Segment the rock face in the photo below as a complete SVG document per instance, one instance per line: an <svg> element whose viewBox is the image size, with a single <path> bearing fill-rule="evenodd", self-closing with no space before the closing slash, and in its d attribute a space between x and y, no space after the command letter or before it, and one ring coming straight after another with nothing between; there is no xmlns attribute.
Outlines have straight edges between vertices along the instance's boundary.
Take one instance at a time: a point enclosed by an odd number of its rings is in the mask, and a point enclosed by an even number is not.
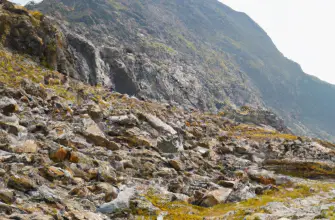
<svg viewBox="0 0 335 220"><path fill-rule="evenodd" d="M0 4L1 9L0 16L0 32L1 44L12 49L16 50L21 53L24 53L38 57L41 63L45 66L49 68L58 70L63 73L68 75L72 75L76 72L73 66L73 57L67 49L67 43L65 37L54 24L51 19L48 18L41 13L36 11L29 12L28 10L20 8L7 0L3 0Z"/></svg>
<svg viewBox="0 0 335 220"><path fill-rule="evenodd" d="M247 115L238 115L236 119L261 124L272 124L278 130L285 131L282 121L264 108L270 109L283 118L290 130L301 135L316 136L334 140L334 115L335 105L328 101L335 96L335 87L303 73L299 65L285 58L277 49L272 41L262 29L246 15L235 11L216 0L189 0L185 1L173 0L169 4L156 0L131 0L127 1L113 0L84 0L79 2L68 0L46 0L39 4L30 5L29 8L40 10L58 21L67 43L67 47L73 56L70 63L75 70L72 76L92 84L104 84L119 92L144 98L148 98L172 104L176 103L184 107L215 111L233 107L250 106L257 110Z"/></svg>

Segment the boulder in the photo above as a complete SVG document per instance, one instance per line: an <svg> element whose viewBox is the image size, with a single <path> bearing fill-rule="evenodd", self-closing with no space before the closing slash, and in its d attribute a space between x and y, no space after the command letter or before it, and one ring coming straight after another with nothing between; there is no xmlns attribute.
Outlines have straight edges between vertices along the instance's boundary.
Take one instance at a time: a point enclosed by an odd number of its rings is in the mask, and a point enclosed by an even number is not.
<svg viewBox="0 0 335 220"><path fill-rule="evenodd" d="M227 188L222 188L206 193L204 197L200 203L200 205L206 207L210 207L214 206L218 204L221 204L226 202L229 196L232 192L234 190Z"/></svg>

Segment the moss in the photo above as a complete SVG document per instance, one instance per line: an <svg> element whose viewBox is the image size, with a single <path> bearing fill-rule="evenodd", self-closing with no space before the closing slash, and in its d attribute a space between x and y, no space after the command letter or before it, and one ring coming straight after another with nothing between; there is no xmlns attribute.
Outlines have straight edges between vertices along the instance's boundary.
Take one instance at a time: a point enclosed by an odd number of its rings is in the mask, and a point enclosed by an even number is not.
<svg viewBox="0 0 335 220"><path fill-rule="evenodd" d="M36 20L41 21L44 15L40 12L38 11L29 11L29 12Z"/></svg>
<svg viewBox="0 0 335 220"><path fill-rule="evenodd" d="M145 44L146 47L152 48L158 50L159 52L163 52L173 55L177 54L177 51L176 51L172 48L162 43L158 42L152 42L146 41Z"/></svg>
<svg viewBox="0 0 335 220"><path fill-rule="evenodd" d="M327 192L334 188L335 186L334 184L323 184L315 182L310 185L304 185L302 184L295 186L294 190L287 190L284 188L280 188L277 190L267 191L264 195L251 199L237 203L220 204L216 206L210 208L206 208L192 205L185 202L167 202L167 200L163 198L159 195L152 192L149 192L146 197L152 204L168 214L165 219L204 219L204 217L208 217L219 218L223 216L229 212L232 212L232 215L230 215L229 219L243 219L248 213L253 212L257 212L261 213L265 211L260 208L270 202L286 202L292 199L308 197L314 194L322 191ZM314 188L315 190L311 192L310 188Z"/></svg>
<svg viewBox="0 0 335 220"><path fill-rule="evenodd" d="M111 6L115 9L118 10L126 10L127 8L126 7L115 0L110 0L108 1Z"/></svg>

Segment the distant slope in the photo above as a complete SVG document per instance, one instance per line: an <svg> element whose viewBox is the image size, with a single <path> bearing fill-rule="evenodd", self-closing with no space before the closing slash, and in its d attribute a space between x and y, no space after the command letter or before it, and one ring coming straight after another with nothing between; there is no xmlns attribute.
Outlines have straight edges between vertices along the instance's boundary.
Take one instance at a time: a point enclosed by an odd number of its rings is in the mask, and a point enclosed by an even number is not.
<svg viewBox="0 0 335 220"><path fill-rule="evenodd" d="M250 105L262 107L266 106L277 112L296 133L304 135L313 135L335 141L335 105L333 101L335 97L335 87L306 74L302 70L299 65L286 58L280 53L266 33L244 13L237 12L215 0L172 0L168 1L158 0L65 0L44 0L40 5L31 6L59 19L69 21L68 29L84 36L91 41L98 47L109 45L116 47L124 45L139 53L146 54L154 65L153 69L155 81L148 79L148 74L142 70L143 64L133 71L133 83L137 85L146 84L134 93L161 100L173 101L182 104L208 109L220 108L229 102L238 105ZM178 88L180 84L175 84L170 82L160 86L158 82L163 81L159 67L166 68L167 75L173 77L179 70L184 74L178 80L192 76L199 89L192 89L192 80L188 80L184 85L186 89L175 92L167 92L169 88ZM196 97L189 102L191 94ZM174 65L178 67L172 69L168 68ZM187 95L179 95L184 91ZM119 83L112 80L115 85ZM111 71L112 76L116 71Z"/></svg>

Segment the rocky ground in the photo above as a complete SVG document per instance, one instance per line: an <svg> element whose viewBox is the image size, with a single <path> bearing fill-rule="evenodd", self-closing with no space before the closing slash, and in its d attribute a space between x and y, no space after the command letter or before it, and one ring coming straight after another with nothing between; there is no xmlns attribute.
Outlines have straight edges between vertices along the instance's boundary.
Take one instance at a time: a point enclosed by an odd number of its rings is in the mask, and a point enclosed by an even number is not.
<svg viewBox="0 0 335 220"><path fill-rule="evenodd" d="M65 77L59 73L41 68L29 58L1 49L0 66L0 211L0 219L77 219L81 220L120 219L295 219L331 219L334 213L335 201L335 185L332 181L335 175L334 154L335 145L324 141L280 133L268 125L242 124L226 118L224 111L216 115L197 111L186 111L173 106L135 98L109 91L102 87L91 87Z"/></svg>

